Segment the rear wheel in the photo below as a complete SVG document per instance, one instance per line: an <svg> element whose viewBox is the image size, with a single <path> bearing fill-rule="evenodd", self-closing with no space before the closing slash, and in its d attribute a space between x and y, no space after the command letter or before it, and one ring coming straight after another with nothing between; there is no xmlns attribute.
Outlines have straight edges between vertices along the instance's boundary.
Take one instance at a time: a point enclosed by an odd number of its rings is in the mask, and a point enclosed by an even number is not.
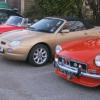
<svg viewBox="0 0 100 100"><path fill-rule="evenodd" d="M43 66L44 65L49 61L50 57L50 52L47 46L43 44L37 44L39 45L35 45L31 50L29 54L29 60L30 64L34 65L35 66Z"/></svg>

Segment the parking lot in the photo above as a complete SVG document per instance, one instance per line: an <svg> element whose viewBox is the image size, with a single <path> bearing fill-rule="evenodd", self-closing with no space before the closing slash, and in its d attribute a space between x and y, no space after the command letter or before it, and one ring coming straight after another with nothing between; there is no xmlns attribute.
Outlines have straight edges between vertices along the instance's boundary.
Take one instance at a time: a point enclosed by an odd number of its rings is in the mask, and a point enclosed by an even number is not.
<svg viewBox="0 0 100 100"><path fill-rule="evenodd" d="M0 100L99 100L100 98L100 87L94 88L88 88L74 84L71 83L66 81L61 78L60 78L54 74L53 69L54 69L52 64L49 64L45 66L37 68L35 67L33 67L27 63L23 62L15 62L4 59L1 56L0 58Z"/></svg>

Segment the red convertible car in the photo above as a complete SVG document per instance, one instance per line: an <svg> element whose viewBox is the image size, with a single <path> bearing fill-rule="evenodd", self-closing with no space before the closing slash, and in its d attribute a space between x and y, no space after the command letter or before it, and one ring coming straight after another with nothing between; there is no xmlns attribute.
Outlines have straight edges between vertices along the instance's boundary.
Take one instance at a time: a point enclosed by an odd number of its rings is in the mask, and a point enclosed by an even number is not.
<svg viewBox="0 0 100 100"><path fill-rule="evenodd" d="M89 87L93 87L100 86L100 37L86 37L88 38L83 38L69 42L64 43L60 45L57 45L55 50L56 52L56 54L54 62L55 69L55 73L61 77L75 83Z"/></svg>
<svg viewBox="0 0 100 100"><path fill-rule="evenodd" d="M12 30L25 29L27 27L28 23L28 19L26 18L25 18L18 16L11 16L5 23L5 24L0 25L0 34L4 33L5 32L12 31Z"/></svg>

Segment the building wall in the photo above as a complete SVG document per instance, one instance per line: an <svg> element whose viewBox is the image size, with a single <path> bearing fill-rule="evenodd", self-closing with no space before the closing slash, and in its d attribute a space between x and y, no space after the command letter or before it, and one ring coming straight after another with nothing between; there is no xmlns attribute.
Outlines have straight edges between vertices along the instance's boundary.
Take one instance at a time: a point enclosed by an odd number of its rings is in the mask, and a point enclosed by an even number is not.
<svg viewBox="0 0 100 100"><path fill-rule="evenodd" d="M21 7L21 1L24 1L22 0L6 0L8 4L9 4L11 8L17 8L20 13Z"/></svg>
<svg viewBox="0 0 100 100"><path fill-rule="evenodd" d="M25 0L21 1L21 13L25 13L26 12L30 9L34 2L34 0Z"/></svg>
<svg viewBox="0 0 100 100"><path fill-rule="evenodd" d="M22 14L23 14L25 9L24 4L24 0L21 0L21 5L20 3L21 7L21 11L20 9L21 13Z"/></svg>
<svg viewBox="0 0 100 100"><path fill-rule="evenodd" d="M11 8L17 8L19 12L23 13L22 14L28 11L33 3L33 1L36 1L34 0L0 0L1 1L7 1L7 2Z"/></svg>
<svg viewBox="0 0 100 100"><path fill-rule="evenodd" d="M0 2L6 2L6 0L0 0Z"/></svg>

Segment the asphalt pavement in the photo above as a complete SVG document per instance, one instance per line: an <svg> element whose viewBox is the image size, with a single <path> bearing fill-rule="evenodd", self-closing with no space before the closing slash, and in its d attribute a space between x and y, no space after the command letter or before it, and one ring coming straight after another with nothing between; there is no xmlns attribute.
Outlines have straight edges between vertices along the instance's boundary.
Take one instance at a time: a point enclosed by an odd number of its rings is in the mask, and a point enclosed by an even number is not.
<svg viewBox="0 0 100 100"><path fill-rule="evenodd" d="M0 100L100 100L100 87L94 88L89 88L74 84L67 81L61 78L56 75L55 76L54 69L52 63L42 67L34 67L29 64L25 62L18 62L7 60L1 57L0 58Z"/></svg>

